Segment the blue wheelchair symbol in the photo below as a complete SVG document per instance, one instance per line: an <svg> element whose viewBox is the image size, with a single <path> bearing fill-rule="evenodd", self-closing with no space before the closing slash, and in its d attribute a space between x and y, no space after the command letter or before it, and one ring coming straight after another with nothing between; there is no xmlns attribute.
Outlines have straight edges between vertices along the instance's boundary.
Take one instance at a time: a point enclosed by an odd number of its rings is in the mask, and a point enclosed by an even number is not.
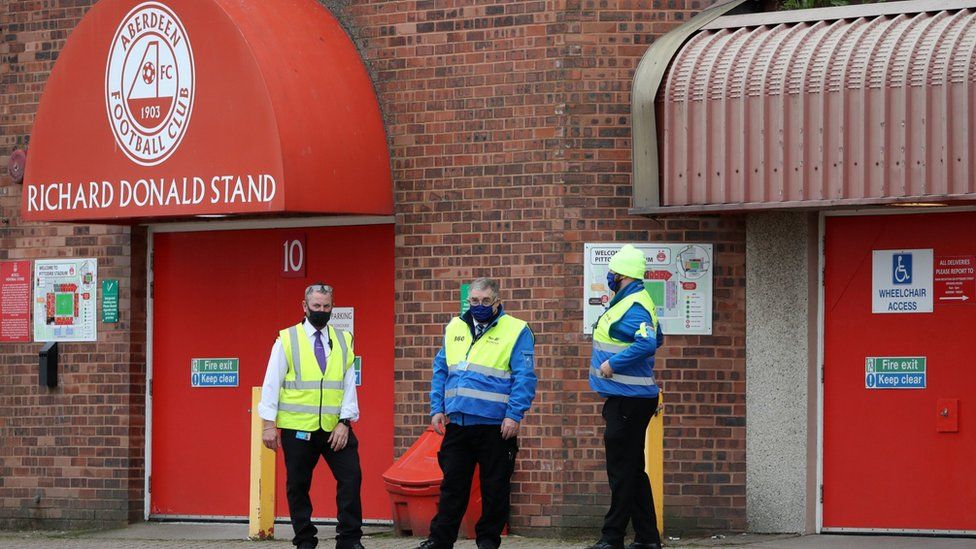
<svg viewBox="0 0 976 549"><path fill-rule="evenodd" d="M893 254L892 275L892 283L896 285L910 285L912 282L912 254Z"/></svg>

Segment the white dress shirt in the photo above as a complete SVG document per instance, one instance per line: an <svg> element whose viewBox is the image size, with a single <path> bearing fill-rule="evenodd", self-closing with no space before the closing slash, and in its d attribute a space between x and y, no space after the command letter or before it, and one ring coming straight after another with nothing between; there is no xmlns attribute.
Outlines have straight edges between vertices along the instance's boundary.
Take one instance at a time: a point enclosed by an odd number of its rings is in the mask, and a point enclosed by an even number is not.
<svg viewBox="0 0 976 549"><path fill-rule="evenodd" d="M271 352L262 389L262 396L258 408L259 415L263 420L276 421L280 390L288 369L287 360L280 339L275 342ZM344 376L344 384L343 397L340 410L340 419L348 419L352 421L358 421L359 415L355 368L349 367ZM315 328L306 320L302 325L314 349L315 339ZM322 336L325 353L327 360L331 351L329 346L328 331L324 328Z"/></svg>

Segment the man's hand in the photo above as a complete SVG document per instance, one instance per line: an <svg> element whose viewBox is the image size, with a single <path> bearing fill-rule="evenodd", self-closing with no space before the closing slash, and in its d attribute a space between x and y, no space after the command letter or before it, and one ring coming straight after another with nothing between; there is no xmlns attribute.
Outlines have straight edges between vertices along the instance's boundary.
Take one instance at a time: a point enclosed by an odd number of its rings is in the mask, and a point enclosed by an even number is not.
<svg viewBox="0 0 976 549"><path fill-rule="evenodd" d="M328 442L333 451L338 451L344 448L348 442L349 428L345 424L340 422L335 427L330 435Z"/></svg>
<svg viewBox="0 0 976 549"><path fill-rule="evenodd" d="M612 368L611 368L608 360L601 364L599 369L601 377L606 378L612 378L613 372Z"/></svg>
<svg viewBox="0 0 976 549"><path fill-rule="evenodd" d="M444 413L437 413L432 416L431 425L436 433L441 435L445 435L445 425L450 422L446 417Z"/></svg>
<svg viewBox="0 0 976 549"><path fill-rule="evenodd" d="M274 451L276 451L280 445L280 435L278 429L273 424L269 426L267 425L263 426L262 435L262 441L265 447Z"/></svg>
<svg viewBox="0 0 976 549"><path fill-rule="evenodd" d="M502 438L506 440L513 438L517 436L520 424L512 419L506 417L503 421L501 425L501 434Z"/></svg>

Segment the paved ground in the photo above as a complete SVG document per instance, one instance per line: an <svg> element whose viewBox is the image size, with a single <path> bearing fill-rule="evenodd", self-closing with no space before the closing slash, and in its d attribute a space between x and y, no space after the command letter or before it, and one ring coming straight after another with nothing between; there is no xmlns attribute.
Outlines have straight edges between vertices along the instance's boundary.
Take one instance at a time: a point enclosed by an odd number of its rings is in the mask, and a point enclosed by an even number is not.
<svg viewBox="0 0 976 549"><path fill-rule="evenodd" d="M278 540L259 542L246 541L247 525L239 524L140 523L121 530L90 532L0 532L0 549L198 549L211 548L290 549L291 531L288 525L280 524L275 527ZM666 540L666 546L682 548L739 547L754 549L905 549L914 548L937 549L976 549L976 539L923 537L814 535L806 536L741 534L700 538ZM420 542L419 538L395 537L386 527L369 527L363 542L367 549L415 549ZM588 545L588 541L529 538L510 536L503 541L503 549L582 549ZM457 549L475 549L473 541L463 540L457 544ZM331 527L320 527L320 534L329 534ZM324 541L319 545L323 549L330 549L333 545Z"/></svg>

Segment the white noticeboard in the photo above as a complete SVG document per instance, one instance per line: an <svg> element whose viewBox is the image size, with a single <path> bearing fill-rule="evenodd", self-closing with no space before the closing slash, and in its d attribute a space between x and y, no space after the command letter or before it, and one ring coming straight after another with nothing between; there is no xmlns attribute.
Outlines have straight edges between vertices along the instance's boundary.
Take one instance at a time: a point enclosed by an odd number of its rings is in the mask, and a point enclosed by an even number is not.
<svg viewBox="0 0 976 549"><path fill-rule="evenodd" d="M57 341L96 341L97 305L97 258L64 258L51 260L36 260L34 264L33 310L34 328L34 340L38 342Z"/></svg>
<svg viewBox="0 0 976 549"><path fill-rule="evenodd" d="M655 303L657 315L664 334L681 334L708 335L712 334L713 248L712 244L694 243L631 243L644 252L647 262L644 282ZM612 298L606 280L611 256L626 243L585 243L584 252L583 333L592 334L594 325Z"/></svg>
<svg viewBox="0 0 976 549"><path fill-rule="evenodd" d="M334 307L328 324L335 328L344 330L354 334L354 307Z"/></svg>
<svg viewBox="0 0 976 549"><path fill-rule="evenodd" d="M334 328L344 330L354 334L354 307L334 307L330 319L329 324ZM354 366L356 373L356 386L362 386L362 360L360 356L354 356Z"/></svg>
<svg viewBox="0 0 976 549"><path fill-rule="evenodd" d="M933 274L934 254L932 249L910 249L906 250L872 250L872 313L931 313L933 309Z"/></svg>

